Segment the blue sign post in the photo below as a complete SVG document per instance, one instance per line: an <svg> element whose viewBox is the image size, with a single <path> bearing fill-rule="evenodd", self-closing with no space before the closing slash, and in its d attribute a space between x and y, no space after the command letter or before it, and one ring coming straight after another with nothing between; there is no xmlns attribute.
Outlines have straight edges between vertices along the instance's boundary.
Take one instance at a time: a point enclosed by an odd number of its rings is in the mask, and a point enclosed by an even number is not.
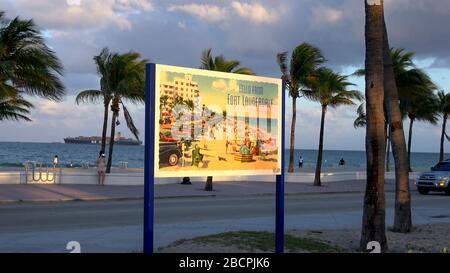
<svg viewBox="0 0 450 273"><path fill-rule="evenodd" d="M144 253L149 254L153 253L154 245L154 199L155 165L155 160L159 160L155 154L155 138L160 136L155 136L155 120L157 103L156 98L156 73L157 69L155 64L146 64L146 84L145 133L145 152L144 175L144 240L143 245ZM275 253L283 253L284 249L284 152L285 122L284 118L285 114L285 82L282 83L281 108L281 150L279 151L281 156L281 171L279 175L276 175L276 202Z"/></svg>
<svg viewBox="0 0 450 273"><path fill-rule="evenodd" d="M144 243L143 248L145 253L153 253L154 239L154 163L154 151L155 147L154 143L155 133L154 129L155 125L155 64L146 64L146 90L145 125L145 148L144 171Z"/></svg>
<svg viewBox="0 0 450 273"><path fill-rule="evenodd" d="M285 139L285 87L286 89L285 81L283 81L282 86L282 90L281 115L282 113L281 126L282 130L281 137L281 174L276 176L276 215L275 238L275 253L284 253L284 183L285 179L284 177L285 165L284 163Z"/></svg>

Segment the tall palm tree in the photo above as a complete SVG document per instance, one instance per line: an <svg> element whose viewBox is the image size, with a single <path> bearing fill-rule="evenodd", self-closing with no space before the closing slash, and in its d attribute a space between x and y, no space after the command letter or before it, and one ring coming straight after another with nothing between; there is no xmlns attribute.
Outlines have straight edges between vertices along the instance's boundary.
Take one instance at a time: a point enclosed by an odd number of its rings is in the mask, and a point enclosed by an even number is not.
<svg viewBox="0 0 450 273"><path fill-rule="evenodd" d="M422 99L425 99L425 103L429 103L433 104L434 95L433 93L437 88L428 75L422 70L416 67L413 61L414 53L408 52L401 48L392 48L389 52L389 57L385 54L385 71L387 94L389 100L384 101L390 103L390 107L386 106L386 109L392 111L392 119L390 122L391 133L396 134L392 138L393 149L394 153L398 152L403 153L401 141L403 128L399 115L403 118L413 117L413 122L410 122L410 135L412 138L412 126L414 122L416 114L412 113L412 115L408 112L416 112L420 113ZM434 122L436 113L432 111L425 114L424 118L419 118L418 120ZM408 138L407 161L407 168L410 172L410 157L411 137ZM402 184L402 188L406 189L406 175L401 175L401 181L396 182ZM386 27L385 28L385 52L389 50L389 45ZM400 175L401 170L396 171L396 177ZM393 159L402 160L399 156L396 158L395 153ZM399 168L404 163L395 165ZM397 229L394 223L394 231ZM415 110L416 105L420 108ZM400 100L400 105L397 104Z"/></svg>
<svg viewBox="0 0 450 273"><path fill-rule="evenodd" d="M404 133L402 112L400 108L398 84L396 80L396 75L400 73L398 65L398 58L396 59L395 66L392 56L396 50L390 50L387 27L384 20L383 25L384 36L383 43L384 73L384 80L385 96L384 101L386 121L386 128L387 130L386 135L388 140L386 158L386 167L389 171L390 149L391 145L395 164L395 178L396 182L395 193L395 209L393 231L405 233L412 231L411 198L409 183L409 173L408 158Z"/></svg>
<svg viewBox="0 0 450 273"><path fill-rule="evenodd" d="M109 173L111 168L116 125L121 124L118 120L120 108L122 108L127 126L138 141L139 139L139 132L135 125L129 112L124 103L124 100L134 103L144 103L145 99L145 64L149 61L145 59L141 59L140 53L131 52L117 55L111 59L108 69L113 76L111 85L113 88L111 94L111 110L113 114L112 116L108 158L106 172Z"/></svg>
<svg viewBox="0 0 450 273"><path fill-rule="evenodd" d="M348 87L354 85L348 81L348 77L339 74L327 68L319 68L315 74L312 84L313 91L311 94L311 99L320 102L322 111L321 116L320 131L318 155L317 159L314 183L314 186L321 186L321 173L323 150L324 133L325 119L328 106L334 108L344 105L355 105L354 99L360 101L364 98L359 91L348 90Z"/></svg>
<svg viewBox="0 0 450 273"><path fill-rule="evenodd" d="M367 115L366 138L367 182L364 200L360 249L366 252L367 244L371 241L377 241L381 246L381 251L385 252L388 248L387 243L385 225L385 202L384 179L385 129L385 121L383 105L384 100L383 53L383 39L384 33L383 20L383 1L369 3L365 0L365 40L366 48L365 71L366 101Z"/></svg>
<svg viewBox="0 0 450 273"><path fill-rule="evenodd" d="M444 141L446 137L448 141L450 138L447 134L446 131L446 126L448 117L450 114L450 94L443 91L439 91L437 94L437 101L438 111L439 113L442 117L443 122L442 123L442 128L441 133L440 146L439 161L443 161L444 159Z"/></svg>
<svg viewBox="0 0 450 273"><path fill-rule="evenodd" d="M202 52L200 69L223 72L239 74L250 75L256 75L252 69L245 67L240 67L240 61L231 59L227 59L222 55L214 57L212 54L212 49L206 49ZM207 181L205 185L205 191L213 191L213 179L211 176L207 176ZM203 127L202 130L203 133Z"/></svg>
<svg viewBox="0 0 450 273"><path fill-rule="evenodd" d="M409 120L408 148L408 162L409 170L412 171L411 162L412 137L413 133L413 126L414 122L419 121L430 123L434 125L437 124L438 119L438 115L436 109L436 99L434 93L427 93L429 94L424 94L420 101L410 102L405 108L406 113Z"/></svg>
<svg viewBox="0 0 450 273"><path fill-rule="evenodd" d="M17 17L11 20L6 18L3 12L0 11L0 108L1 120L31 120L27 116L32 106L23 96L36 96L55 101L61 101L65 93L65 89L59 77L63 75L63 68L60 61L52 50L47 46L43 37L40 31L32 20L23 20Z"/></svg>
<svg viewBox="0 0 450 273"><path fill-rule="evenodd" d="M426 73L419 69L415 68L407 71L401 76L408 77L409 92L403 95L400 92L400 106L404 116L409 119L409 131L407 148L408 158L408 167L409 171L412 171L411 164L411 153L413 129L413 125L415 121L427 122L432 124L436 124L438 119L437 116L436 96L434 93L437 87Z"/></svg>
<svg viewBox="0 0 450 273"><path fill-rule="evenodd" d="M318 68L321 65L326 61L320 49L308 43L302 43L293 50L289 68L287 62L287 52L277 54L277 62L280 68L282 75L282 79L285 81L287 89L289 90L289 94L292 98L292 118L291 129L290 148L288 172L294 172L294 158L295 132L297 112L296 108L298 99L311 92L310 88L312 76Z"/></svg>
<svg viewBox="0 0 450 273"><path fill-rule="evenodd" d="M112 58L116 58L118 54L116 53L111 53L108 48L103 48L100 54L93 58L97 68L97 72L100 76L100 90L85 90L80 92L77 96L75 100L76 104L91 102L92 103L96 103L102 100L104 108L103 123L102 131L101 150L105 152L106 146L106 137L108 124L109 108L112 97L111 95L113 88L111 85L114 75L110 74L109 66Z"/></svg>

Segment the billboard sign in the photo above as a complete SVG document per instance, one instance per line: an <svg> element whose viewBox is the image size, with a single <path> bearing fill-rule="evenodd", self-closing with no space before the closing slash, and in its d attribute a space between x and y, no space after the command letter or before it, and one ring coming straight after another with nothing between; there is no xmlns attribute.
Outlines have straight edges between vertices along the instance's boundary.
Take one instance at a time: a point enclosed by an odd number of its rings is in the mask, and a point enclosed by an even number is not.
<svg viewBox="0 0 450 273"><path fill-rule="evenodd" d="M161 65L155 65L155 102L154 177L178 177L248 175L276 175L281 173L282 111L282 81L278 79Z"/></svg>

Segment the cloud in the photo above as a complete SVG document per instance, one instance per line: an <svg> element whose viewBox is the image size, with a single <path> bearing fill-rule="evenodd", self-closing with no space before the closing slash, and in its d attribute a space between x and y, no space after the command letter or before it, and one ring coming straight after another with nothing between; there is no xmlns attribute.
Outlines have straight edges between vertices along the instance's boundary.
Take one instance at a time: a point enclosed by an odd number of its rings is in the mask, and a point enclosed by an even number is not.
<svg viewBox="0 0 450 273"><path fill-rule="evenodd" d="M224 5L202 4L193 3L187 4L170 4L167 9L169 12L182 12L197 17L202 20L215 23L224 22L230 23L239 18L255 24L263 24L276 22L285 11L284 5L280 5L277 7L267 7L260 3L242 3L238 1L233 1Z"/></svg>
<svg viewBox="0 0 450 273"><path fill-rule="evenodd" d="M341 20L343 19L343 14L344 14L343 10L335 9L324 5L320 5L312 8L312 21L314 24L321 25L328 25L335 24Z"/></svg>
<svg viewBox="0 0 450 273"><path fill-rule="evenodd" d="M276 21L280 19L280 14L279 10L273 8L269 9L258 3L248 4L250 3L243 3L236 1L232 1L231 5L234 11L241 17L247 19L256 24L265 23L271 23Z"/></svg>
<svg viewBox="0 0 450 273"><path fill-rule="evenodd" d="M24 13L32 16L40 26L51 30L84 29L97 28L112 24L122 29L130 29L132 24L127 16L141 12L148 12L153 11L154 7L149 0L98 0L94 1L82 0L68 0L64 1L58 0L35 0L31 1L27 0L9 0L10 4Z"/></svg>
<svg viewBox="0 0 450 273"><path fill-rule="evenodd" d="M224 21L227 17L227 11L225 8L214 5L203 4L199 4L191 3L192 4L174 5L170 5L167 10L171 12L175 12L180 11L197 17L203 20L210 22L219 22Z"/></svg>

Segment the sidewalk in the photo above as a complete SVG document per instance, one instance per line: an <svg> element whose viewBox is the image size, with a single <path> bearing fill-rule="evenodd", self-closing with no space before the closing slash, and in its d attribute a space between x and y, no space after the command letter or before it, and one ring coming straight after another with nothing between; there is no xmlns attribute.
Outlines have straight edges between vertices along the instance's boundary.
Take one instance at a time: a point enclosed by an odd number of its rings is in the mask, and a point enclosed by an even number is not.
<svg viewBox="0 0 450 273"><path fill-rule="evenodd" d="M141 199L144 195L144 186L104 186L104 187L92 185L0 185L0 203L29 202L45 202L74 201L85 200L83 201L106 200L135 199ZM195 182L191 185L172 184L155 186L155 198L196 197L219 196L240 196L275 195L275 183L265 182L247 182L214 182L214 191L210 192L203 191L204 183L200 182ZM285 183L285 194L289 195L319 193L329 193L362 192L366 189L364 181L342 181L338 182L323 183L323 187L315 187L311 184L297 183ZM386 191L393 191L395 186L393 180L386 180ZM411 189L415 191L415 187L411 183Z"/></svg>

